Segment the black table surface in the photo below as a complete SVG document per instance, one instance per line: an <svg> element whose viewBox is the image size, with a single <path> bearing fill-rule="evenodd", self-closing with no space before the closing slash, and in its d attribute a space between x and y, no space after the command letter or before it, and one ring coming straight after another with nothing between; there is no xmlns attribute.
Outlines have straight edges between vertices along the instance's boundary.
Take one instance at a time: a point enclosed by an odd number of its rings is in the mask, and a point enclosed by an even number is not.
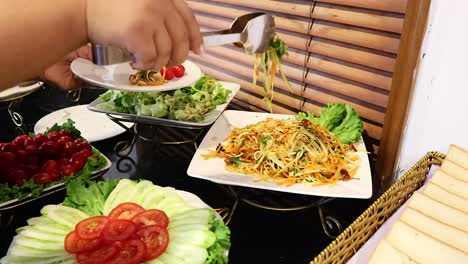
<svg viewBox="0 0 468 264"><path fill-rule="evenodd" d="M232 246L229 255L230 263L308 263L326 247L333 239L327 236L324 232L317 207L311 207L307 209L291 211L277 211L260 208L241 201L232 216L230 223ZM112 166L102 177L113 178L147 179L161 186L169 186L194 193L214 208L231 208L234 202L232 194L223 186L207 181L189 177L186 172L195 150L192 144L166 145L146 141L138 140L132 152L125 158L118 157L114 151L115 144L120 141L131 139L132 135L127 132L114 138L92 144L112 161ZM22 101L15 104L14 109L23 115L24 121L23 129L27 133L33 131L34 124L43 116L56 110L78 104L87 104L96 98L102 91L97 89L83 89L80 101L73 103L66 99L65 92L47 86L26 97ZM39 210L43 205L62 202L66 192L62 191L53 195L1 214L9 214L14 216L12 222L7 226L3 223L0 247L0 256L5 255L15 229L26 224L26 219L39 215ZM335 199L322 206L323 214L337 218L344 229L371 204L374 199ZM0 142L5 142L14 138L20 131L16 129L8 114L8 103L3 101L0 105ZM165 137L190 137L191 133L180 129L168 128L162 129L149 126L140 126L142 133L155 134L161 139ZM299 195L278 196L260 192L262 199L290 199L295 203L304 198Z"/></svg>

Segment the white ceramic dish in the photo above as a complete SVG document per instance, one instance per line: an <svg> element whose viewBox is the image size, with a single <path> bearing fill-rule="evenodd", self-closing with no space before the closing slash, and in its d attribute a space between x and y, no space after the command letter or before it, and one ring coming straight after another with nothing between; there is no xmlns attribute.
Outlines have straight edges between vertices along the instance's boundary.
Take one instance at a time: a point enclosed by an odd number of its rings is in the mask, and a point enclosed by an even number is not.
<svg viewBox="0 0 468 264"><path fill-rule="evenodd" d="M131 120L132 122L139 123L174 126L182 127L186 126L195 127L201 127L208 126L212 124L217 120L240 89L240 85L238 84L226 82L221 82L224 88L231 90L231 93L227 99L227 101L225 104L219 105L212 111L206 114L204 120L200 122L181 121L147 116L143 116L135 114L122 113L103 110L95 107L103 101L99 98L94 101L89 105L88 109L92 111L103 113L110 114L114 116L121 117L129 121Z"/></svg>
<svg viewBox="0 0 468 264"><path fill-rule="evenodd" d="M125 129L121 127L108 118L107 116L90 111L87 109L88 105L79 105L76 106L65 108L51 113L43 117L35 124L34 129L35 133L43 133L52 126L57 123L60 124L64 123L68 119L72 119L75 123L75 127L80 130L83 138L90 142L94 142L114 137L125 132ZM130 127L134 124L131 123L123 123L125 126Z"/></svg>
<svg viewBox="0 0 468 264"><path fill-rule="evenodd" d="M371 197L372 193L372 180L370 166L365 146L363 141L359 142L355 146L360 156L360 167L355 175L355 179L345 182L341 181L333 185L329 185L313 187L305 184L295 184L289 187L280 185L270 181L258 181L256 176L231 172L226 170L224 160L219 158L206 159L202 158L201 154L208 154L208 149L213 149L227 137L234 127L243 127L264 120L269 117L276 118L291 118L291 115L285 115L240 111L228 110L222 114L208 132L196 152L187 171L188 175L193 177L212 181L217 183L284 192L318 196L367 199Z"/></svg>
<svg viewBox="0 0 468 264"><path fill-rule="evenodd" d="M97 65L86 59L78 58L71 63L71 71L80 78L92 84L103 88L128 91L141 92L149 92L173 90L192 85L202 77L202 73L199 67L192 62L187 60L182 64L185 68L185 72L184 76L168 81L164 84L159 86L137 86L129 85L129 76L137 71L132 69L129 63L123 63L103 66L101 65Z"/></svg>
<svg viewBox="0 0 468 264"><path fill-rule="evenodd" d="M30 93L40 88L43 84L42 82L38 82L31 85L22 87L17 86L10 88L7 89L0 92L0 101L5 101L11 98L19 97L19 96Z"/></svg>

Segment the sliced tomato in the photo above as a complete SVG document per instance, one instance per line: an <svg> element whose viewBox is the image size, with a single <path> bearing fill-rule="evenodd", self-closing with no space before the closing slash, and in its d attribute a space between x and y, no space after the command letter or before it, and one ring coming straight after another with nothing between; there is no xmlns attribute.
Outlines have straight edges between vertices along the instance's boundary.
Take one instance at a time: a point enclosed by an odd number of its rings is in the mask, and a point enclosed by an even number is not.
<svg viewBox="0 0 468 264"><path fill-rule="evenodd" d="M144 260L150 260L158 257L164 253L168 246L169 240L169 235L166 228L161 227L156 225L150 225L148 226L144 226L138 231L136 235L144 242L147 248L147 253Z"/></svg>
<svg viewBox="0 0 468 264"><path fill-rule="evenodd" d="M104 216L94 216L96 217L91 217L83 220L78 223L75 228L76 231L78 236L83 239L96 239L100 237L102 231L108 223L109 221L108 217Z"/></svg>
<svg viewBox="0 0 468 264"><path fill-rule="evenodd" d="M99 247L102 241L101 239L94 239L90 240L82 239L77 235L76 231L72 231L66 236L64 244L65 250L70 253L79 253L91 251Z"/></svg>
<svg viewBox="0 0 468 264"><path fill-rule="evenodd" d="M157 225L162 227L167 228L169 221L169 220L167 216L163 211L156 209L150 209L135 216L132 220L132 221L138 225L144 225L142 226L151 225Z"/></svg>
<svg viewBox="0 0 468 264"><path fill-rule="evenodd" d="M97 249L82 253L79 253L76 257L78 263L87 264L100 264L105 263L113 258L117 255L119 251L119 247L115 245L111 244L105 244L103 245L102 245L98 248Z"/></svg>
<svg viewBox="0 0 468 264"><path fill-rule="evenodd" d="M108 216L109 216L110 219L123 219L130 220L134 218L137 215L144 212L145 210L144 208L139 205L135 203L130 202L126 202L121 204L113 209Z"/></svg>
<svg viewBox="0 0 468 264"><path fill-rule="evenodd" d="M123 243L120 249L118 254L112 259L105 263L109 264L135 264L139 263L144 260L147 253L146 245L141 240L137 239L133 239Z"/></svg>
<svg viewBox="0 0 468 264"><path fill-rule="evenodd" d="M135 232L137 228L136 224L129 220L121 219L110 219L109 221L102 231L102 237L104 240L111 241L120 241L125 240L132 236Z"/></svg>

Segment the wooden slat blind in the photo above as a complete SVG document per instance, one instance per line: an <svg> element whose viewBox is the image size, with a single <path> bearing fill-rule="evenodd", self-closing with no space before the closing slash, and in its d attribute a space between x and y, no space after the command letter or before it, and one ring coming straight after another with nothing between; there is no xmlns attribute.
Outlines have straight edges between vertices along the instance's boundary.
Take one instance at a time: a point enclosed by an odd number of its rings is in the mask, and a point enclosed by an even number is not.
<svg viewBox="0 0 468 264"><path fill-rule="evenodd" d="M291 88L280 78L275 78L275 88L273 111L277 113L294 113L298 111L311 111L315 113L325 104L333 102L344 102L354 107L363 118L368 135L374 139L373 143L377 146L381 136L396 57L399 46L407 0L382 1L364 0L326 0L312 1L298 0L292 1L252 0L191 0L187 2L194 11L202 31L224 29L228 28L236 17L252 12L268 12L274 15L278 36L289 46L289 56L284 58L282 69L290 82ZM262 87L251 84L253 58L242 50L231 45L207 48L207 54L201 57L192 55L191 59L199 64L203 72L221 80L239 83L242 88L232 104L234 108L258 111L266 111L266 106L263 100L264 93Z"/></svg>

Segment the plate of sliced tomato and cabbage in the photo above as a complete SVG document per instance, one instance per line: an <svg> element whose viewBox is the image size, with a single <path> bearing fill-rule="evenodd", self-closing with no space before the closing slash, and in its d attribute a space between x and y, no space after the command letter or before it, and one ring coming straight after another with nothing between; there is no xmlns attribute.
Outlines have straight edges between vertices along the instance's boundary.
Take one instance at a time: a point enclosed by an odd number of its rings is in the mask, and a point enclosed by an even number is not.
<svg viewBox="0 0 468 264"><path fill-rule="evenodd" d="M230 247L230 230L215 211L194 194L169 187L160 187L145 179L138 182L126 179L95 182L77 179L69 182L67 186L67 196L62 204L54 205L47 205L40 210L40 215L27 220L28 225L18 229L5 257L0 260L0 264L29 263L124 263L181 264L185 263L196 264L222 264L228 262L228 251Z"/></svg>

